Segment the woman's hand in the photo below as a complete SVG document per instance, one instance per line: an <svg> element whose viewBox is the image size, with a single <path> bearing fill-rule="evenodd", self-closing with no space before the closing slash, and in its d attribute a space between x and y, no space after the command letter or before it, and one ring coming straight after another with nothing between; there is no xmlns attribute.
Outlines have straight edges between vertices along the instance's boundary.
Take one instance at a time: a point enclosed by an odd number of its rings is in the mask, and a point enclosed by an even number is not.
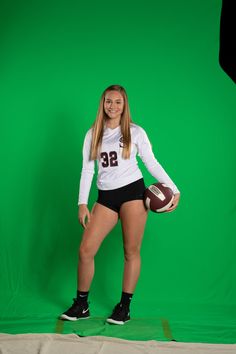
<svg viewBox="0 0 236 354"><path fill-rule="evenodd" d="M84 228L86 229L87 228L87 224L91 221L90 220L90 213L87 207L87 204L80 204L79 207L78 214L78 218L80 223L83 227ZM86 225L85 220L87 216L87 223Z"/></svg>
<svg viewBox="0 0 236 354"><path fill-rule="evenodd" d="M171 207L170 207L164 212L170 212L177 208L177 206L179 202L180 197L180 193L177 193L174 195L174 199L173 199Z"/></svg>

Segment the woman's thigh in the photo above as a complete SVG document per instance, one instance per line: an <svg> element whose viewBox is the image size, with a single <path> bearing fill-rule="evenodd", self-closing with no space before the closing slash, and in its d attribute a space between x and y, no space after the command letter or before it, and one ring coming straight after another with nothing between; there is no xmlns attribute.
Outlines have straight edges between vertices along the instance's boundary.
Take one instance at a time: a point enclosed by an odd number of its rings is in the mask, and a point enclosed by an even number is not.
<svg viewBox="0 0 236 354"><path fill-rule="evenodd" d="M95 203L91 211L90 216L90 222L86 224L88 225L84 231L80 247L84 247L88 249L94 253L96 253L99 247L103 240L113 228L116 224L118 220L118 213L112 210L107 207L97 203Z"/></svg>
<svg viewBox="0 0 236 354"><path fill-rule="evenodd" d="M140 249L146 223L148 214L148 212L144 205L143 200L132 200L122 204L120 210L120 217L122 228L124 248L126 252L135 252Z"/></svg>

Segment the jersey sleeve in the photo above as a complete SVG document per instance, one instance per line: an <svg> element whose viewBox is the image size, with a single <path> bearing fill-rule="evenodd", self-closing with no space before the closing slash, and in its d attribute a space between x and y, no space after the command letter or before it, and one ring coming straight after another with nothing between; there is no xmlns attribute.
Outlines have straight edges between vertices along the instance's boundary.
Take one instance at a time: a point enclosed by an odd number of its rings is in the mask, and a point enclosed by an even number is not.
<svg viewBox="0 0 236 354"><path fill-rule="evenodd" d="M82 168L80 181L79 192L78 205L81 204L88 204L89 193L90 191L92 180L93 180L94 170L95 161L90 159L89 160L92 137L92 129L90 129L86 134L84 139L83 148L83 153L82 151L83 159Z"/></svg>
<svg viewBox="0 0 236 354"><path fill-rule="evenodd" d="M181 193L180 192L177 187L168 175L164 169L161 165L156 159L152 150L152 147L148 137L144 129L140 127L139 128L140 130L139 135L137 141L138 155L142 160L148 170L153 177L157 179L159 183L164 183L173 190L174 194L179 193Z"/></svg>

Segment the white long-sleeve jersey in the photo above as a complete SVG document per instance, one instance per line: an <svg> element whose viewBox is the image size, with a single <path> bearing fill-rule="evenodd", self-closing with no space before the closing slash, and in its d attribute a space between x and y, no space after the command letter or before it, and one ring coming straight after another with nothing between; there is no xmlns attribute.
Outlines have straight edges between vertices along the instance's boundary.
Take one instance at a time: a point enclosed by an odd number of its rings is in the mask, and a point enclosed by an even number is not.
<svg viewBox="0 0 236 354"><path fill-rule="evenodd" d="M121 129L120 125L113 129L106 126L104 127L100 156L97 160L98 173L97 180L97 188L101 190L109 190L118 188L133 182L143 177L142 173L138 166L136 155L140 156L146 167L152 176L160 182L164 183L172 189L175 194L180 192L177 187L154 156L150 142L144 129L137 124L131 123L130 127L131 133L131 154L129 159L123 159L122 154L123 146ZM80 181L78 204L87 204L92 181L95 170L95 160L89 160L92 137L92 128L90 128L85 135L83 146L83 162Z"/></svg>

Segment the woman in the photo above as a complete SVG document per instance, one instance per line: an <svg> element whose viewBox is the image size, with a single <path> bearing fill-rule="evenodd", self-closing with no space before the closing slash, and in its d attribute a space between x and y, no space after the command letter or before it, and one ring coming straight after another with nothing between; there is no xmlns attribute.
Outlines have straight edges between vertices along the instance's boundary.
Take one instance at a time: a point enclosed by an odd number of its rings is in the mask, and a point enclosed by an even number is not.
<svg viewBox="0 0 236 354"><path fill-rule="evenodd" d="M125 260L124 267L122 295L119 303L115 306L111 315L107 320L108 323L123 324L130 319L130 304L140 272L140 249L148 212L143 201L143 194L146 189L142 174L137 164L136 155L138 153L150 173L160 182L167 184L174 192L173 205L165 212L171 212L177 207L180 196L179 190L155 158L147 135L143 128L133 123L131 119L127 95L125 89L119 85L111 85L102 94L96 120L85 136L83 147L83 164L80 182L79 197L79 210L78 217L84 231L79 251L78 278L77 297L71 307L61 315L60 319L75 320L89 317L88 295L94 272L94 258L102 242L120 219L122 227ZM90 213L87 207L88 198L93 177L95 160L97 160L98 168L97 186L98 190L98 198Z"/></svg>

